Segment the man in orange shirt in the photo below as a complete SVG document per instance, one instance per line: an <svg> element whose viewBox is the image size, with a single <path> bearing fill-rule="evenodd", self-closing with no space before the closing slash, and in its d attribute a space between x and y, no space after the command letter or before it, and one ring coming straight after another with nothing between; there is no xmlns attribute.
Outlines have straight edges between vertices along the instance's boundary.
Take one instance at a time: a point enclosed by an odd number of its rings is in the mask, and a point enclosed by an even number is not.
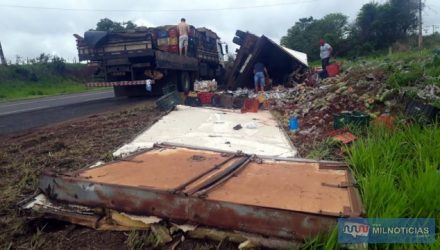
<svg viewBox="0 0 440 250"><path fill-rule="evenodd" d="M179 33L179 55L182 55L182 49L184 48L185 57L187 54L188 44L188 40L189 26L186 22L185 18L181 18L181 21L177 26Z"/></svg>

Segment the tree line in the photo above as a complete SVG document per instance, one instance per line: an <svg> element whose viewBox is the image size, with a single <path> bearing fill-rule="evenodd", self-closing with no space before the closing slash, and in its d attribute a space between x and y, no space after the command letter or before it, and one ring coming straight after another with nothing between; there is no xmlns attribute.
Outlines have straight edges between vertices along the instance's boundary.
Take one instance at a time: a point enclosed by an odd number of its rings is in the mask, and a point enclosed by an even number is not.
<svg viewBox="0 0 440 250"><path fill-rule="evenodd" d="M374 2L368 3L362 6L357 15L356 19L351 23L348 21L348 17L340 13L335 13L329 14L320 19L316 19L311 17L300 18L292 27L288 29L287 34L281 38L281 45L300 51L307 53L311 60L319 59L319 52L317 48L319 45L319 38L323 38L331 44L337 56L356 56L365 55L375 51L386 49L398 41L404 40L411 36L416 34L418 19L419 0L390 0L382 4Z"/></svg>

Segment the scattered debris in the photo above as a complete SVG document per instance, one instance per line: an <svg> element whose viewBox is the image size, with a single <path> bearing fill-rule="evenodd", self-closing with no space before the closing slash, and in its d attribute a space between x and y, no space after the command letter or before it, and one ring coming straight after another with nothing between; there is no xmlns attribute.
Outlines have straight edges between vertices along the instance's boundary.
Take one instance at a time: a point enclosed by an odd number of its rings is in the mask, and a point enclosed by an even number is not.
<svg viewBox="0 0 440 250"><path fill-rule="evenodd" d="M349 132L343 132L345 133L335 135L331 137L335 140L338 141L339 141L345 144L348 144L352 142L358 138L351 133Z"/></svg>
<svg viewBox="0 0 440 250"><path fill-rule="evenodd" d="M152 224L151 227L153 234L154 234L157 241L157 246L162 246L172 241L173 240L167 227L164 226L159 224Z"/></svg>
<svg viewBox="0 0 440 250"><path fill-rule="evenodd" d="M203 91L208 92L212 91L216 91L217 89L217 83L215 79L211 80L197 81L194 82L194 91L198 91L196 92Z"/></svg>
<svg viewBox="0 0 440 250"><path fill-rule="evenodd" d="M243 128L240 124L237 125L232 128L235 130L239 130Z"/></svg>
<svg viewBox="0 0 440 250"><path fill-rule="evenodd" d="M375 123L384 125L390 129L391 129L395 126L394 125L396 119L395 116L394 116L387 114L381 114L380 116L375 119Z"/></svg>

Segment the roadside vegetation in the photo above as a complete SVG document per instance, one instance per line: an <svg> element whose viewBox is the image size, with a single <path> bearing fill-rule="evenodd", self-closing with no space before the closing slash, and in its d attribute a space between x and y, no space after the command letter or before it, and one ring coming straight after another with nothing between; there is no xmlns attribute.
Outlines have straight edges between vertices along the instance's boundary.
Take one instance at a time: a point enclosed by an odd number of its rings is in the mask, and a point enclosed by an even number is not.
<svg viewBox="0 0 440 250"><path fill-rule="evenodd" d="M418 46L417 42L418 26L417 19L419 5L419 1L413 0L388 0L381 3L371 2L363 5L359 11L354 21L350 22L348 16L341 13L330 13L320 19L312 17L307 17L299 18L281 39L281 45L300 51L307 53L310 60L319 60L319 39L324 38L334 49L333 55L338 57L353 58L375 54L381 54L385 51L407 51ZM439 33L435 33L424 37L425 43L425 48L430 48L438 41L440 37Z"/></svg>
<svg viewBox="0 0 440 250"><path fill-rule="evenodd" d="M6 66L0 66L0 101L12 100L30 98L53 95L81 92L89 90L83 83L91 79L92 72L83 64L76 64L66 63L64 59L55 56L55 57L46 54L42 54L37 58L26 61L18 60L17 64L13 64Z"/></svg>
<svg viewBox="0 0 440 250"><path fill-rule="evenodd" d="M440 98L438 90L440 86L440 54L438 49L430 49L421 51L403 52L387 55L372 55L354 60L341 60L344 69L349 71L366 69L366 73L380 70L383 75L384 97L380 96L370 105L370 111L389 109L392 116L396 118L392 128L377 122L371 122L369 127L363 128L348 126L349 130L359 138L347 146L329 139L325 139L315 145L308 153L308 158L321 159L332 159L335 154L345 154L345 160L352 168L365 208L367 218L434 218L436 222L436 242L432 244L386 244L368 245L372 249L440 249L440 197L437 192L440 182L440 131L439 120L431 121L421 120L405 112L405 98L414 99L440 109ZM341 247L337 241L337 229L332 234L312 239L306 243L306 249L333 249Z"/></svg>
<svg viewBox="0 0 440 250"><path fill-rule="evenodd" d="M352 168L359 187L365 209L369 218L434 218L436 222L437 241L433 244L385 244L369 245L370 249L440 249L440 240L439 236L440 226L440 197L437 192L440 181L440 127L436 125L422 126L415 124L400 123L393 129L381 125L372 126L365 135L346 148L347 155L346 160ZM336 229L331 235L310 240L306 246L313 249L333 249L338 248Z"/></svg>
<svg viewBox="0 0 440 250"><path fill-rule="evenodd" d="M355 175L367 214L368 218L435 218L437 235L435 244L382 244L370 245L369 249L440 249L439 227L440 213L439 209L440 199L437 193L438 186L440 182L438 150L440 143L438 139L440 135L440 128L436 126L423 127L403 125L392 131L384 127L375 127L368 131L368 135L354 143L351 147L347 148L348 153L347 160L352 167ZM340 247L337 241L337 230L335 229L330 235L318 237L307 241L304 249L336 249Z"/></svg>

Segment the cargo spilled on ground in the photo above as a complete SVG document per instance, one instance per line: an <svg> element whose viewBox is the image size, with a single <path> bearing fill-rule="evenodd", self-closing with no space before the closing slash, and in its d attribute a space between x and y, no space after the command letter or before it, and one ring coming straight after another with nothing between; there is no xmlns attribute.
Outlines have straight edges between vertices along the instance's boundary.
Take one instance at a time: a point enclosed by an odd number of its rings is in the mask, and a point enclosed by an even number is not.
<svg viewBox="0 0 440 250"><path fill-rule="evenodd" d="M243 112L258 112L261 108L275 113L281 127L285 129L294 145L299 148L300 155L307 158L334 159L349 162L355 173L367 211L367 216L387 217L438 217L439 200L432 197L438 178L438 157L435 149L439 148L438 127L435 122L438 113L434 112L438 103L439 87L435 77L439 58L430 52L421 55L412 55L404 60L399 59L382 63L372 62L346 64L341 75L318 82L313 76L302 72L296 72L306 77L305 82L298 82L296 73L288 80L293 86L275 86L269 91L260 94L244 88L234 91L218 91L208 94L189 93L184 102L190 106L216 106L241 108ZM5 229L2 233L6 247L67 247L57 242L57 236L75 240L78 234L86 233L97 238L96 246L100 246L111 237L114 247L152 247L162 241L154 229L145 233L135 232L126 234L118 233L101 233L62 224L61 229L52 221L39 220L36 224L28 223L15 213L16 203L37 190L37 181L42 168L57 170L75 170L91 164L97 160L112 161L114 150L156 121L163 114L152 104L91 117L87 119L46 128L25 134L7 137L1 159L5 181L1 188L5 202L1 207L1 222ZM305 239L305 247L336 247L334 233L328 237ZM228 124L228 132L251 130L259 126L256 121L240 124ZM355 120L353 113L347 114L347 120L334 120L344 115L343 111L360 112L366 120ZM180 95L174 92L172 102L165 103L165 109L183 101ZM333 139L340 134L351 134L350 140L339 142ZM287 124L293 116L299 121L298 127L292 129ZM182 231L169 231L176 239L182 236ZM376 206L376 200L382 201L386 208ZM222 238L219 243L209 243L211 247L224 244ZM417 192L423 187L427 192ZM372 119L371 127L365 126ZM213 84L210 80L207 89ZM173 228L167 221L166 226ZM185 241L178 247L184 247ZM175 244L174 238L170 244ZM425 248L421 245L414 247Z"/></svg>

